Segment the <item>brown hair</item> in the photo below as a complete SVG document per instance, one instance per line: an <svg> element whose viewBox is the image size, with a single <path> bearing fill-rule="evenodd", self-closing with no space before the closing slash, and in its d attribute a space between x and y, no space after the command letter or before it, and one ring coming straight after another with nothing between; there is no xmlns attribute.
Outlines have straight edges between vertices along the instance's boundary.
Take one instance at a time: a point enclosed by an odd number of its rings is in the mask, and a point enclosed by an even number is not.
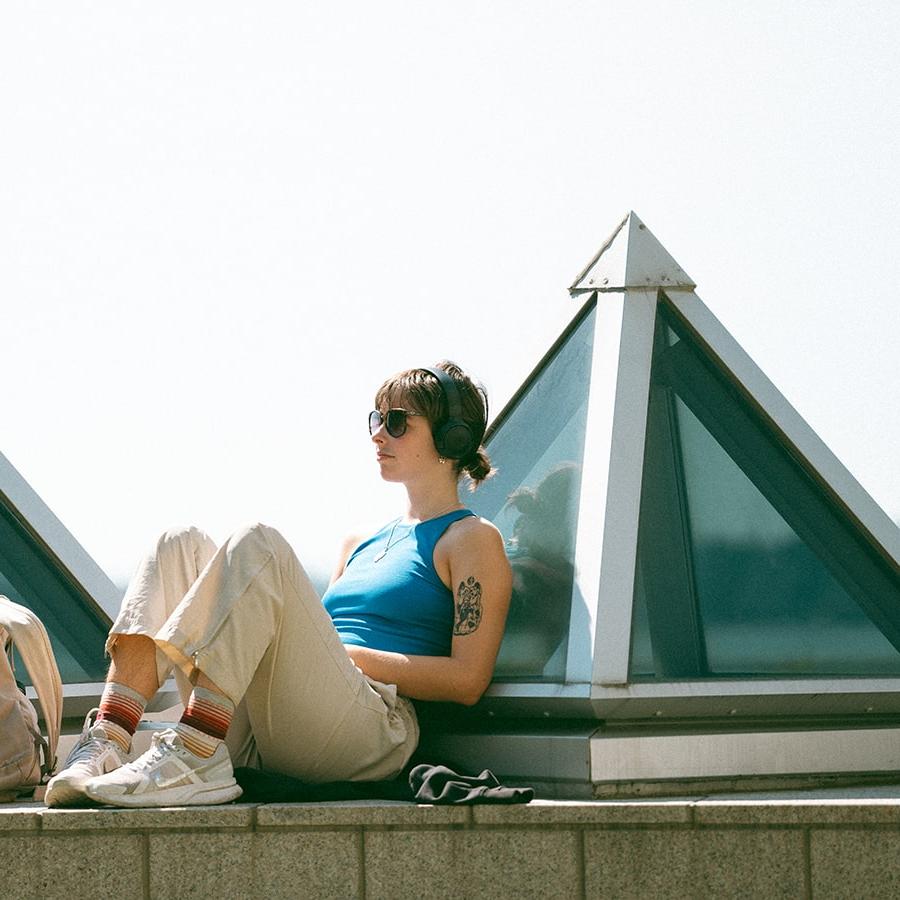
<svg viewBox="0 0 900 900"><path fill-rule="evenodd" d="M475 381L456 364L446 359L434 365L449 376L454 382L460 397L461 417L476 438L476 448L466 457L453 461L458 475L466 474L470 480L472 490L493 473L490 460L482 444L487 423L487 395L482 385ZM444 389L437 378L425 369L414 368L403 371L386 380L375 394L375 405L378 409L399 405L426 416L434 431L450 416Z"/></svg>

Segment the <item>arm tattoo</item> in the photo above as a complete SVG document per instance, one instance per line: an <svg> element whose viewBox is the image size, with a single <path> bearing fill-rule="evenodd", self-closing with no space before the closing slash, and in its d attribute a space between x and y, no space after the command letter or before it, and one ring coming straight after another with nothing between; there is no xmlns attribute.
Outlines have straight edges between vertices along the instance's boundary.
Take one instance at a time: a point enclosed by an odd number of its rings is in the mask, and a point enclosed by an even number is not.
<svg viewBox="0 0 900 900"><path fill-rule="evenodd" d="M473 633L479 626L482 616L482 589L480 583L476 581L474 577L470 575L465 582L460 582L457 594L456 605L456 614L453 631L453 635L465 635Z"/></svg>

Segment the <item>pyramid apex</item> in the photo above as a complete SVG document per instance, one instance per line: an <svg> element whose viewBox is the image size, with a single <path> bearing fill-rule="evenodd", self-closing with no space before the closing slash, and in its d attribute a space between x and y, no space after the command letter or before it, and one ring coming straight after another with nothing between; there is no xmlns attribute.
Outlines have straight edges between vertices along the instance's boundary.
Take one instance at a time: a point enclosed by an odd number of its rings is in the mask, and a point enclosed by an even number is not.
<svg viewBox="0 0 900 900"><path fill-rule="evenodd" d="M690 277L661 244L632 209L622 220L581 273L577 277L569 290L571 294L576 295L592 291L618 291L630 288L655 288L675 287L693 289L697 286Z"/></svg>

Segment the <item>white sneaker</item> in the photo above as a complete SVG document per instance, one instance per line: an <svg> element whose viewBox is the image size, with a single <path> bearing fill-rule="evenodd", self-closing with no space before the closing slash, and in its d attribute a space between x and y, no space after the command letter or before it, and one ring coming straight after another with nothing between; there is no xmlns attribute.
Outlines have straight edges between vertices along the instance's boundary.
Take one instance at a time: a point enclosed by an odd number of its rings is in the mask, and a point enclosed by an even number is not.
<svg viewBox="0 0 900 900"><path fill-rule="evenodd" d="M235 781L229 753L224 744L219 745L214 755L208 759L200 758L187 749L176 731L168 729L153 735L150 748L132 762L109 774L90 779L84 786L85 793L93 800L115 806L130 807L157 807L183 805L207 805L230 802L240 796L242 791Z"/></svg>
<svg viewBox="0 0 900 900"><path fill-rule="evenodd" d="M90 779L118 769L128 758L119 745L110 739L102 724L92 724L93 718L100 711L95 708L87 714L81 736L68 757L62 770L48 782L45 797L46 805L53 808L90 803L83 786Z"/></svg>

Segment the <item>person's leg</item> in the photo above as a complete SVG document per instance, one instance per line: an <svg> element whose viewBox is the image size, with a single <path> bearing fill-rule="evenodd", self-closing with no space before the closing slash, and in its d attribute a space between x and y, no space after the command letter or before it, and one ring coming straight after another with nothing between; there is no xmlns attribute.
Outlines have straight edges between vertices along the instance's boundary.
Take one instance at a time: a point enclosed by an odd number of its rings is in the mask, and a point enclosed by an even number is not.
<svg viewBox="0 0 900 900"><path fill-rule="evenodd" d="M123 748L127 751L146 704L154 696L160 685L159 670L171 668L171 662L165 656L160 666L156 642L144 634L119 634L109 648L112 659L105 692L97 718L97 722L102 722L113 739L118 739L118 732L125 732L127 741ZM183 698L185 708L177 729L187 747L198 756L207 758L213 755L219 742L224 738L234 713L234 706L218 686L197 671L197 681L192 690L188 687ZM187 678L181 677L182 684L188 684Z"/></svg>
<svg viewBox="0 0 900 900"><path fill-rule="evenodd" d="M153 698L159 687L159 681L157 663L157 648L152 638L142 634L124 634L118 636L110 651L111 661L106 681L125 684L149 700Z"/></svg>
<svg viewBox="0 0 900 900"><path fill-rule="evenodd" d="M314 781L387 778L401 770L419 738L411 702L397 697L394 688L370 682L350 660L322 603L292 548L278 531L260 524L237 531L225 544L157 637L157 642L185 672L199 672L227 696L245 706L257 761L262 767ZM244 736L230 731L226 740L230 749L242 745ZM209 586L216 586L216 598L207 596ZM217 612L211 616L205 611L214 602Z"/></svg>
<svg viewBox="0 0 900 900"><path fill-rule="evenodd" d="M152 551L142 559L126 591L118 617L111 628L105 648L112 660L109 678L120 678L131 688L151 698L173 671L172 661L156 645L153 639L183 600L216 553L216 545L206 533L195 527L177 527L163 533ZM178 685L184 701L191 692L188 680L179 678ZM152 647L156 670L154 678L147 658ZM131 642L126 639L132 635L151 640ZM120 643L124 644L121 653L117 652Z"/></svg>
<svg viewBox="0 0 900 900"><path fill-rule="evenodd" d="M156 636L157 644L192 681L235 703L243 702L245 728L228 732L228 746L251 752L267 768L314 780L390 777L402 768L415 746L418 732L411 705L385 686L372 685L351 662L299 561L279 533L264 526L253 526L237 533L223 546ZM207 769L183 755L183 743L176 735L168 740L165 761L154 751L122 773L92 780L86 790L94 799L126 806L216 802L208 799L226 784L206 775ZM172 771L186 764L193 770L170 789L158 790L157 770L170 762ZM219 749L208 766L222 779L229 779ZM247 741L246 725L253 729L253 743Z"/></svg>
<svg viewBox="0 0 900 900"><path fill-rule="evenodd" d="M388 779L400 772L417 746L419 731L411 701L398 697L395 687L371 681L353 664L314 588L293 551L279 533L272 531L266 535L281 573L282 608L279 634L264 653L248 686L244 698L259 767L311 782ZM216 676L218 662L209 658L206 673Z"/></svg>
<svg viewBox="0 0 900 900"><path fill-rule="evenodd" d="M51 806L63 806L86 801L82 786L88 779L118 768L127 759L132 737L146 705L166 679L172 667L167 657L158 650L152 638L175 608L215 551L215 544L197 528L177 528L162 534L153 551L141 561L125 595L119 615L111 630L107 643L111 664L99 709L91 711L86 718L83 733L59 774L48 783L46 802ZM188 695L191 686L178 673L183 699Z"/></svg>
<svg viewBox="0 0 900 900"><path fill-rule="evenodd" d="M112 660L95 722L102 727L107 737L118 744L125 755L130 751L132 739L147 703L155 694L159 686L157 680L156 647L151 638L143 635L121 635L112 648Z"/></svg>

